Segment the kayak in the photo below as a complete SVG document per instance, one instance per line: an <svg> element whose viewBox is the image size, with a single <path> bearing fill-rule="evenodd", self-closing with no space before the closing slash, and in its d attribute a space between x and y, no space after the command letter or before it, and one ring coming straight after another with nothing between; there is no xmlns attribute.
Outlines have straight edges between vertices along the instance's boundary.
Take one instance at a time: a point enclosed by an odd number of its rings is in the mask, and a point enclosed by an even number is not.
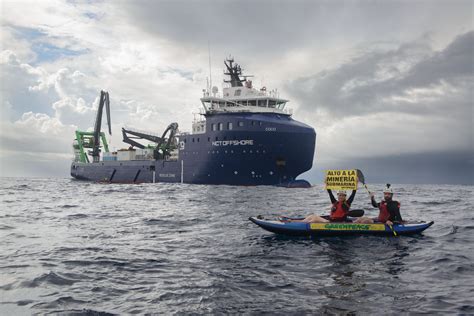
<svg viewBox="0 0 474 316"><path fill-rule="evenodd" d="M279 220L269 220L256 217L250 217L249 220L266 230L274 233L295 236L329 236L352 235L373 235L384 236L407 235L419 234L431 226L435 222L406 222L403 224L394 224L391 226L381 223L367 224L363 224L347 222L314 223L290 222Z"/></svg>

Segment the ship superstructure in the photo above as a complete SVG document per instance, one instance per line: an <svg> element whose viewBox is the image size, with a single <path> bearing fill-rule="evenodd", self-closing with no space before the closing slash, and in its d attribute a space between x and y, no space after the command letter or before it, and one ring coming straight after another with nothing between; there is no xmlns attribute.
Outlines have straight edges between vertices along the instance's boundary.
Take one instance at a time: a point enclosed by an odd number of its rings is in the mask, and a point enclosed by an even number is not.
<svg viewBox="0 0 474 316"><path fill-rule="evenodd" d="M104 133L102 139L103 149L102 160L94 158L92 162L88 160L76 158L71 167L71 175L78 179L98 181L135 183L150 182L174 182L208 184L253 185L270 185L291 183L299 175L312 167L314 155L316 134L313 128L293 119L291 111L286 109L287 100L280 98L275 90L270 92L264 87L258 89L254 88L249 76L243 76L241 67L230 58L224 62L228 79L221 95L216 87L209 87L203 90L202 109L198 119L194 120L191 133L179 133L177 123L172 123L161 136L129 129L122 129L123 141L131 146L113 153L108 150ZM100 148L100 138L88 138L80 132L76 132L75 147ZM145 140L152 143L145 145L138 140ZM101 115L99 106L97 121Z"/></svg>

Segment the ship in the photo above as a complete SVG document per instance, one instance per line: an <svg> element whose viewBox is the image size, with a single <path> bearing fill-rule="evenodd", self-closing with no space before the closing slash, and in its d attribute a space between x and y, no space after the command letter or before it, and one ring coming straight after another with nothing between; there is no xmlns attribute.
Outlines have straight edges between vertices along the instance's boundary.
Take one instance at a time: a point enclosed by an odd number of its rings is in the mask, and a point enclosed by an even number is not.
<svg viewBox="0 0 474 316"><path fill-rule="evenodd" d="M177 183L243 185L249 186L262 185L296 186L309 183L304 180L296 180L298 176L312 168L316 143L316 133L313 127L293 119L292 111L285 107L289 101L280 97L277 90L267 91L266 87L255 88L249 75L243 75L241 66L235 62L233 58L227 58L224 62L226 79L224 79L222 95L216 86L207 85L200 100L202 105L200 113L192 122L192 133L180 132L177 123L171 123L162 134L155 134L130 128L122 128L123 141L128 147L110 152L105 133L101 131L103 110L105 106L109 133L111 136L110 104L108 92L101 91L94 129L90 132L77 130L73 142L74 157L70 171L72 177L79 180L113 183Z"/></svg>

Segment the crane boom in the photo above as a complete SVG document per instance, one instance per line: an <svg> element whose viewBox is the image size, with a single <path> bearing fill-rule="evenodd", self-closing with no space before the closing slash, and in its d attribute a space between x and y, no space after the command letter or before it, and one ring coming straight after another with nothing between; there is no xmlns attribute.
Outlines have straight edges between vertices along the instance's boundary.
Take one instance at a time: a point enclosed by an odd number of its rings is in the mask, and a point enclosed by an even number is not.
<svg viewBox="0 0 474 316"><path fill-rule="evenodd" d="M93 162L98 162L100 159L100 143L101 129L102 119L103 107L106 106L107 121L109 133L111 136L110 107L109 96L108 92L101 91L100 99L94 128L93 137L93 141L92 152Z"/></svg>

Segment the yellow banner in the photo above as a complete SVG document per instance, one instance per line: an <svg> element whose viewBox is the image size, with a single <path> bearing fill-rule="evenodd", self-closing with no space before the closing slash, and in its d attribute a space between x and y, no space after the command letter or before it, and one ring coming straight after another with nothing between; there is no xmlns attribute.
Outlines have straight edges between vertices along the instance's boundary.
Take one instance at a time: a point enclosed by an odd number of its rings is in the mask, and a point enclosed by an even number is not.
<svg viewBox="0 0 474 316"><path fill-rule="evenodd" d="M325 179L326 189L337 190L357 190L358 181L357 174L357 170L326 170L326 174Z"/></svg>
<svg viewBox="0 0 474 316"><path fill-rule="evenodd" d="M348 231L385 231L385 224L367 224L347 223L310 223L310 229L315 230Z"/></svg>

